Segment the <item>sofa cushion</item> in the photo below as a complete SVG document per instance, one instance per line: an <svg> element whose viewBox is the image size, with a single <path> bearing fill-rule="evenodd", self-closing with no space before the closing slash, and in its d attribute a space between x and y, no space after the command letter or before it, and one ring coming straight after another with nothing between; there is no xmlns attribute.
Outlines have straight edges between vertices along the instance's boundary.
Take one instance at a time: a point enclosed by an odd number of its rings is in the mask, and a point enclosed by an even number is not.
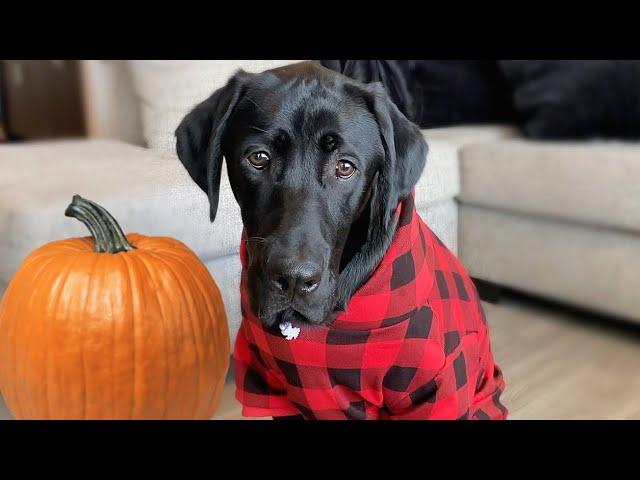
<svg viewBox="0 0 640 480"><path fill-rule="evenodd" d="M459 209L459 257L472 276L580 307L590 309L640 322L640 303L637 298L640 287L640 236L631 233L610 229L592 228L577 224L464 204Z"/></svg>
<svg viewBox="0 0 640 480"><path fill-rule="evenodd" d="M8 280L29 251L47 242L71 236L88 236L87 228L76 220L65 217L64 212L74 193L78 193L105 206L118 220L126 232L171 236L184 242L204 260L233 251L237 246L241 224L239 216L228 208L234 205L231 192L223 189L221 193L221 218L213 228L208 220L208 198L192 181L180 162L172 157L164 157L143 148L115 141L91 140L87 141L63 141L0 145L0 275L0 279Z"/></svg>
<svg viewBox="0 0 640 480"><path fill-rule="evenodd" d="M495 125L497 126L471 126L438 128L422 130L424 137L428 144L429 148L425 173L419 180L416 186L416 205L421 207L448 199L457 195L460 191L459 164L458 160L460 148L471 143L478 143L513 137L517 131L514 127Z"/></svg>
<svg viewBox="0 0 640 480"><path fill-rule="evenodd" d="M533 142L521 139L508 139L500 141L466 145L460 151L461 185L460 202L480 205L590 224L623 229L640 233L640 181L640 143L628 143L609 141L574 143Z"/></svg>
<svg viewBox="0 0 640 480"><path fill-rule="evenodd" d="M364 83L381 82L389 93L391 99L405 116L422 128L429 128L466 123L485 123L515 120L515 114L508 85L496 62L492 60L320 60L322 65Z"/></svg>
<svg viewBox="0 0 640 480"><path fill-rule="evenodd" d="M296 62L292 60L132 60L128 62L132 76L134 89L139 101L144 136L148 146L160 153L172 155L175 151L175 141L174 132L183 117L196 105L207 98L217 89L225 85L228 79L240 68L254 73Z"/></svg>

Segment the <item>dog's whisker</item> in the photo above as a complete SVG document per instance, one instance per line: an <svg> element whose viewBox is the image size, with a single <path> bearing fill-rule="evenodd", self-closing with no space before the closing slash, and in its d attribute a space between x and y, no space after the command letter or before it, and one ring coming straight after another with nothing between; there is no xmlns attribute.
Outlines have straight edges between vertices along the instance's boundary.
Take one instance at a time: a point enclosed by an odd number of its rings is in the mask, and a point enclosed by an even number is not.
<svg viewBox="0 0 640 480"><path fill-rule="evenodd" d="M257 104L250 96L246 95L245 96L244 98L248 100L260 110L263 112L264 112L264 109Z"/></svg>

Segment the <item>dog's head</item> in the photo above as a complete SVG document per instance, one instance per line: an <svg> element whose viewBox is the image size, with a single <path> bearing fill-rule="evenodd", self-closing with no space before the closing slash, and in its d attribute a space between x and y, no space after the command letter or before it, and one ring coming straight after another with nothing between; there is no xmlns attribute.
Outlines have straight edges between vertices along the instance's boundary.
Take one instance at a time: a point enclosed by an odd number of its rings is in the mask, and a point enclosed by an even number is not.
<svg viewBox="0 0 640 480"><path fill-rule="evenodd" d="M424 168L427 146L418 128L406 119L390 100L381 84L361 84L312 62L304 62L256 74L239 71L227 83L189 113L176 130L178 155L193 179L209 196L211 221L215 220L223 156L226 160L231 187L240 206L246 234L248 281L251 306L265 324L271 326L281 320L295 320L318 324L329 323L378 264L387 248L395 230L393 213L398 203L409 195Z"/></svg>

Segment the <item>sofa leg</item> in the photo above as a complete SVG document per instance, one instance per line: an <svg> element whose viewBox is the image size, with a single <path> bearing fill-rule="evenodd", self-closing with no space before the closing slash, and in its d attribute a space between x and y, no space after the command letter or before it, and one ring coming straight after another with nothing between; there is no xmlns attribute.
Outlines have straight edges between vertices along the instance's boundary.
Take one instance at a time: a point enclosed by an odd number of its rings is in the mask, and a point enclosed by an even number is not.
<svg viewBox="0 0 640 480"><path fill-rule="evenodd" d="M499 285L488 281L472 277L472 281L474 282L476 288L481 299L490 303L499 303L502 293L503 288Z"/></svg>

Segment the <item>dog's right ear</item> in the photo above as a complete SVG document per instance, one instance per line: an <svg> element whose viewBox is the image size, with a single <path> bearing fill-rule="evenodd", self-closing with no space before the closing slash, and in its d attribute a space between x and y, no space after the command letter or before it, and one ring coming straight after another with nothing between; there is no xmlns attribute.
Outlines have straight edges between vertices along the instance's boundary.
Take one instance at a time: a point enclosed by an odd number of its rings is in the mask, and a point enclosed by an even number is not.
<svg viewBox="0 0 640 480"><path fill-rule="evenodd" d="M210 206L210 220L214 221L218 205L220 181L223 155L221 148L221 141L225 132L226 124L234 108L243 94L247 81L251 75L240 69L228 82L225 86L217 90L207 99L195 107L182 121L175 132L177 153L180 160L198 186L208 194Z"/></svg>

